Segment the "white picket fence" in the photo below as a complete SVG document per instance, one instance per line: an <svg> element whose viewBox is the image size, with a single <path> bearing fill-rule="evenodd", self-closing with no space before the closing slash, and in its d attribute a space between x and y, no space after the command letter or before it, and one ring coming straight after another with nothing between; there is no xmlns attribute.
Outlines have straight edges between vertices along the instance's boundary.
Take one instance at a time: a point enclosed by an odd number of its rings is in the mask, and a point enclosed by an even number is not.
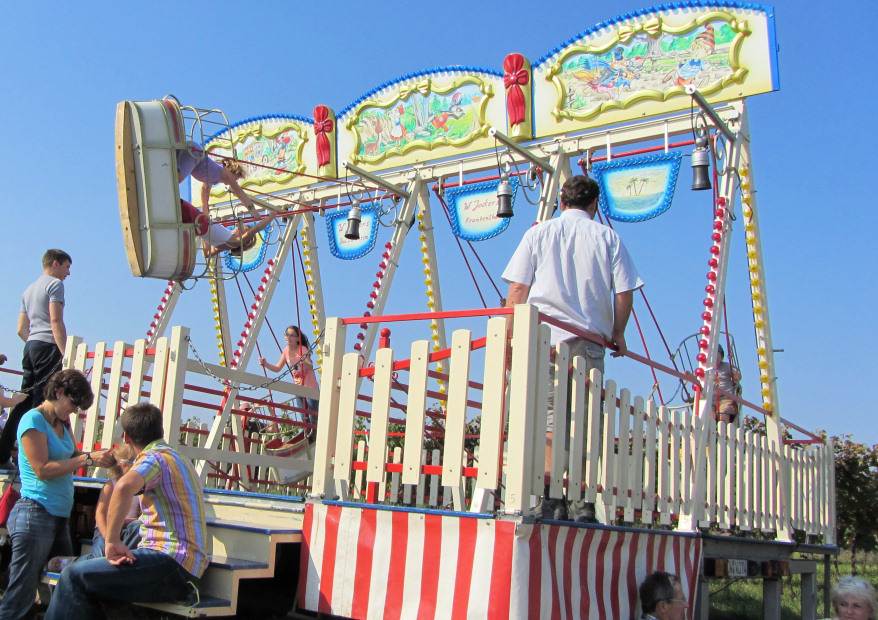
<svg viewBox="0 0 878 620"><path fill-rule="evenodd" d="M78 338L69 337L64 366L79 369L89 377L94 393L98 396L89 410L74 419L72 431L85 450L116 445L121 441L120 414L129 403L147 401L159 407L164 415L165 437L181 446L183 451L195 461L205 487L302 495L311 486L307 477L313 466L313 448L304 450L297 458L274 456L263 447L265 443L257 433L246 440L240 412L232 411L240 389L266 384L265 377L206 363L189 355L188 328L174 327L170 337L159 338L154 347L148 348L145 339L131 344L120 341L108 347L106 343L97 343L92 350ZM319 398L318 390L295 385L287 379L270 384L275 396ZM206 412L213 423L188 426L183 422ZM297 430L296 421L278 420L290 434Z"/></svg>
<svg viewBox="0 0 878 620"><path fill-rule="evenodd" d="M506 373L506 319L489 319L480 369L473 364L473 340L470 330L454 331L448 361L444 445L428 454L424 441L427 409L429 374L435 367L428 341L418 341L399 357L393 348L378 349L373 369L362 370L358 354L344 354L345 325L337 318L327 322L324 376L340 377L335 387L322 389L313 492L317 497L528 516L544 485L546 399L550 353L548 327L539 324L534 308L516 309L510 372ZM721 531L761 531L787 540L795 529L834 542L834 466L832 445L775 445L764 434L694 415L691 409L659 407L606 380L594 369L587 381L582 358L568 360L564 346L556 354L556 394L565 394L570 383L571 411L570 451L565 456L563 433L554 433L551 496L595 502L602 522L688 529L714 527ZM368 444L354 432L358 404L369 401ZM464 451L466 422L479 413L481 423L473 455ZM391 412L406 423L402 444L389 451ZM556 428L562 428L563 406L556 397ZM695 474L704 471L700 486Z"/></svg>
<svg viewBox="0 0 878 620"><path fill-rule="evenodd" d="M87 414L75 420L74 434L86 449L117 444L122 433L117 420L126 403L147 400L163 409L165 432L195 461L206 486L239 490L307 495L316 497L527 516L548 482L552 496L595 503L601 522L683 529L714 527L721 531L761 531L787 540L795 529L834 543L834 466L832 445L777 445L761 434L692 414L692 410L658 407L594 372L587 379L582 358L569 359L563 345L556 353L556 428L563 428L564 394L571 394L570 451L564 452L564 433L554 433L552 469L547 479L544 471L546 403L550 357L548 327L540 324L534 307L517 307L511 341L506 338L506 320L501 317L487 320L485 337L474 341L470 330L454 331L441 379L448 393L437 393L436 358L429 341L417 341L401 355L390 347L378 349L373 368L363 369L359 354L345 352L346 327L341 319L328 319L324 340L323 389L319 392L281 380L270 387L277 395L320 398L316 443L295 458L270 455L257 435L247 442L239 414L231 409L241 387L262 385L266 378L190 359L186 328L176 328L149 350L144 341L88 347L72 338L66 363L87 373L99 397ZM445 401L441 442L428 446L426 439L438 422L428 400ZM196 429L183 426L195 406L212 412L213 422ZM467 437L467 422L479 415L478 436ZM402 438L390 433L392 419L401 423ZM507 351L511 345L511 370L506 370Z"/></svg>

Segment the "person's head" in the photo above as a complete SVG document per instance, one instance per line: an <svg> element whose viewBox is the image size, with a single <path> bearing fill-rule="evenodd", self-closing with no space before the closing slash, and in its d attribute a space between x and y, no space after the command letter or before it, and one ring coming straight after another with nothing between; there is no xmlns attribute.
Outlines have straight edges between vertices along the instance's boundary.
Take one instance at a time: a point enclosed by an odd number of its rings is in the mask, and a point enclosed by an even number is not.
<svg viewBox="0 0 878 620"><path fill-rule="evenodd" d="M235 256L242 256L244 252L253 248L256 244L259 236L258 234L246 235L246 231L242 236L245 240L236 247L229 249L229 253Z"/></svg>
<svg viewBox="0 0 878 620"><path fill-rule="evenodd" d="M122 443L113 450L115 458L115 463L109 469L111 476L117 479L122 477L131 467L134 459L136 455L133 448L128 443Z"/></svg>
<svg viewBox="0 0 878 620"><path fill-rule="evenodd" d="M724 359L724 355L725 355L722 345L718 345L718 356L717 361L721 363Z"/></svg>
<svg viewBox="0 0 878 620"><path fill-rule="evenodd" d="M644 613L648 613L661 620L683 620L686 616L688 605L684 595L680 578L676 575L660 571L656 571L644 579L639 588L641 606Z"/></svg>
<svg viewBox="0 0 878 620"><path fill-rule="evenodd" d="M222 166L234 175L238 179L242 179L245 175L245 171L243 166L240 161L232 159L224 159L222 162Z"/></svg>
<svg viewBox="0 0 878 620"><path fill-rule="evenodd" d="M844 576L832 588L830 594L832 602L839 620L875 620L878 615L878 602L873 586L863 578L851 576Z"/></svg>
<svg viewBox="0 0 878 620"><path fill-rule="evenodd" d="M567 180L562 187L560 197L561 201L566 207L578 209L587 211L592 214L596 208L596 202L600 194L600 190L596 181L589 177L582 175L577 175Z"/></svg>
<svg viewBox="0 0 878 620"><path fill-rule="evenodd" d="M290 325L285 329L285 339L288 345L295 345L296 343L307 348L310 346L307 336L302 334L298 326Z"/></svg>
<svg viewBox="0 0 878 620"><path fill-rule="evenodd" d="M66 397L70 400L73 409L88 409L94 401L94 397L90 383L80 371L73 369L66 369L57 372L49 378L44 388L44 398L49 401L56 402Z"/></svg>
<svg viewBox="0 0 878 620"><path fill-rule="evenodd" d="M64 251L57 249L49 249L44 254L42 258L42 264L44 273L63 280L69 275L72 262L71 257Z"/></svg>
<svg viewBox="0 0 878 620"><path fill-rule="evenodd" d="M154 404L143 402L127 407L120 418L122 429L128 439L135 447L141 449L156 440L164 438L162 412Z"/></svg>

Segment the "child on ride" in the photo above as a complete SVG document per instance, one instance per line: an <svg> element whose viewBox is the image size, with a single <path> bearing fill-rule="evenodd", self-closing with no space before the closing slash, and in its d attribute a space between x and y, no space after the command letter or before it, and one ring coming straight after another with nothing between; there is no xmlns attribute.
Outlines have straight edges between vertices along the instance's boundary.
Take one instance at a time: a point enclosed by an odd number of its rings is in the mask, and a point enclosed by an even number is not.
<svg viewBox="0 0 878 620"><path fill-rule="evenodd" d="M259 357L259 364L273 372L280 372L285 366L293 369L293 380L295 384L319 389L310 355L309 343L307 337L301 333L298 326L290 325L285 329L285 339L287 345L282 352L281 357L277 364L271 364L263 357ZM316 399L304 398L304 406L311 411L317 411L320 402ZM316 417L306 413L305 418L309 425L316 425Z"/></svg>

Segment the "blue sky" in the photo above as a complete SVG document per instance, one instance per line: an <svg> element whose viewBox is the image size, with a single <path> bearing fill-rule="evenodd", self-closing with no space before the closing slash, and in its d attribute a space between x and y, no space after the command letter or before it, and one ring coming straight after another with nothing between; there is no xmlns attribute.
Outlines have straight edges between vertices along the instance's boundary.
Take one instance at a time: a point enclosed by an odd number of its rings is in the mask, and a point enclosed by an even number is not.
<svg viewBox="0 0 878 620"><path fill-rule="evenodd" d="M0 349L17 369L22 345L15 333L20 293L40 272L40 258L46 247L62 247L74 257L65 313L68 330L90 343L143 337L165 285L161 281L133 279L127 266L119 224L113 153L114 110L120 100L151 100L173 93L185 104L222 109L233 123L257 115L282 113L309 116L317 103L339 110L376 85L410 72L458 64L500 69L505 55L518 51L534 61L557 44L596 23L650 4L635 0L539 3L449 1L441 3L275 2L9 3L0 26L0 70L7 94L0 101L3 238L0 249L3 295L0 304ZM873 39L878 9L872 0L826 2L786 0L775 3L781 89L748 101L755 175L775 348L782 416L808 429L822 428L869 444L878 443L871 407L876 337L874 233L878 228L872 193L876 165L873 103L876 98ZM710 222L709 198L689 192L686 170L670 212L650 223L617 226L647 283L647 294L671 347L698 329ZM378 256L370 255L353 265L322 257L329 314L352 316L363 312ZM743 365L745 396L756 401L758 386L740 229L730 269L729 317ZM439 241L440 272L447 310L480 305L450 234ZM212 320L202 284L182 299L175 322L189 325L201 351L213 348ZM478 248L495 281L532 215L519 195L516 216L508 232ZM425 296L417 267L400 271L389 309L400 312L425 310ZM607 371L636 393L647 395L653 381L629 361L612 360ZM289 289L268 315L278 333L292 318L295 294ZM662 349L653 327L643 326L654 356ZM419 265L418 244L410 242L402 258ZM627 336L633 350L641 350L633 321ZM278 353L267 334L259 341L272 358Z"/></svg>

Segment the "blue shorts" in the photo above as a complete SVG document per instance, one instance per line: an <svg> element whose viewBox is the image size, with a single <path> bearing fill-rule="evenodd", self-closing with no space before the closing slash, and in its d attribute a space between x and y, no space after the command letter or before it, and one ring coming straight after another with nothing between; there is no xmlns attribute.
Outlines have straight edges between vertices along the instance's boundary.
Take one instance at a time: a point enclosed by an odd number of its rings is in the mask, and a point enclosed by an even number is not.
<svg viewBox="0 0 878 620"><path fill-rule="evenodd" d="M211 186L221 182L223 166L213 160L205 153L201 153L201 146L193 141L187 143L191 149L181 149L176 151L179 182L183 181L190 175L199 181Z"/></svg>

